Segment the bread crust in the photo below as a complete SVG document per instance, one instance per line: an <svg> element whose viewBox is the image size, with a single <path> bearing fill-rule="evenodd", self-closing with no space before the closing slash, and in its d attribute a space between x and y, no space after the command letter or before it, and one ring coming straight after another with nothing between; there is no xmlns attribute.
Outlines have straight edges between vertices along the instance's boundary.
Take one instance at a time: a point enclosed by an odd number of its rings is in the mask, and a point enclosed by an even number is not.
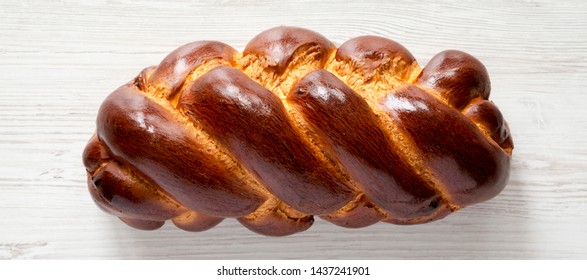
<svg viewBox="0 0 587 280"><path fill-rule="evenodd" d="M513 143L509 128L497 106L488 100L491 88L487 70L479 60L464 52L451 50L438 53L424 68L420 67L411 53L397 42L377 36L362 36L348 40L338 48L321 34L302 28L281 26L262 32L250 41L242 53L223 43L214 41L197 41L180 47L171 53L157 66L145 68L136 78L116 90L106 98L98 113L96 134L90 139L83 155L90 193L99 207L133 227L148 230L160 228L167 219L186 231L202 231L212 228L226 218L235 218L248 229L263 235L284 236L307 230L316 216L340 226L355 228L367 226L380 221L398 224L416 224L437 220L459 209L495 197L508 182Z"/></svg>

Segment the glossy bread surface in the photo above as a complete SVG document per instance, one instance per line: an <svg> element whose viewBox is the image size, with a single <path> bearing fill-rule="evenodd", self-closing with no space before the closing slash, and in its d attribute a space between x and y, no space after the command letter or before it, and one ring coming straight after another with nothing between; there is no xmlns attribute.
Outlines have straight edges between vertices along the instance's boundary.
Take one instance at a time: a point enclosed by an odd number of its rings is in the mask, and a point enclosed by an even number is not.
<svg viewBox="0 0 587 280"><path fill-rule="evenodd" d="M417 224L439 219L460 208L487 200L497 195L507 184L513 143L507 124L496 106L489 101L490 83L486 69L477 59L461 51L445 51L437 54L422 70L410 52L396 42L382 37L364 36L351 39L338 48L322 35L306 29L281 26L261 33L251 40L241 54L222 42L202 41L187 44L170 53L158 66L146 68L132 81L122 86L106 98L98 113L97 132L90 140L83 154L90 193L100 208L134 227L147 230L159 228L167 219L183 230L198 231L210 229L226 218L235 218L247 228L263 235L282 236L306 230L312 225L315 216L344 227L364 227L380 221L398 224Z"/></svg>

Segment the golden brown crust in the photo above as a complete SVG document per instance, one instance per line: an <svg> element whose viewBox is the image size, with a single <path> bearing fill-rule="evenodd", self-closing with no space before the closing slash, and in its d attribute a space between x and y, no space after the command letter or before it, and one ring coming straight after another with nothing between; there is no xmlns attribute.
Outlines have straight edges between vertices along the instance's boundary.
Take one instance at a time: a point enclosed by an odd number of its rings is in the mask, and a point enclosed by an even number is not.
<svg viewBox="0 0 587 280"><path fill-rule="evenodd" d="M190 209L211 215L227 217L239 217L255 210L265 199L265 195L250 188L235 174L206 151L206 147L167 111L150 99L136 92L130 85L119 88L105 100L99 112L97 121L98 137L108 149L113 158L134 169L145 178L159 186L180 203Z"/></svg>
<svg viewBox="0 0 587 280"><path fill-rule="evenodd" d="M509 131L509 128L498 108L491 102L483 99L475 99L461 112L475 123L486 136L494 140L496 144L502 148L507 153L511 155L513 144L511 135Z"/></svg>
<svg viewBox="0 0 587 280"><path fill-rule="evenodd" d="M355 199L337 211L325 216L321 216L321 218L332 223L343 227L356 228L365 227L376 223L383 220L386 216L384 212L367 198L364 194L359 194Z"/></svg>
<svg viewBox="0 0 587 280"><path fill-rule="evenodd" d="M198 67L211 60L218 59L227 61L231 61L236 51L231 47L221 42L209 41L199 41L183 45L168 55L163 60L154 71L147 82L147 90L159 92L162 97L166 98L170 98L177 93L184 83L189 73Z"/></svg>
<svg viewBox="0 0 587 280"><path fill-rule="evenodd" d="M469 119L463 118L462 114L439 101L414 85L410 85L390 94L381 100L381 107L393 118L397 125L403 128L414 143L417 149L416 153L427 163L425 167L442 183L445 192L449 194L452 202L461 207L480 202L495 196L502 190L508 178L510 157L499 147L491 143L475 126Z"/></svg>
<svg viewBox="0 0 587 280"><path fill-rule="evenodd" d="M490 86L486 69L478 60L461 51L440 52L422 70L405 47L391 40L374 36L362 36L347 41L338 48L317 32L295 27L278 27L263 32L251 40L242 54L221 42L205 41L186 44L168 55L158 66L146 68L132 81L113 92L104 102L98 114L97 134L91 138L83 154L90 192L98 206L133 227L149 230L159 228L167 219L187 231L202 231L213 227L227 217L236 217L244 226L257 233L274 236L290 235L308 229L314 221L313 214L337 225L353 228L368 226L379 221L398 224L423 223L439 219L462 207L486 200L498 194L507 182L513 144L509 128L496 106L488 101Z"/></svg>
<svg viewBox="0 0 587 280"><path fill-rule="evenodd" d="M330 41L321 35L313 31L301 28L281 26L267 30L259 34L248 43L243 52L243 56L252 55L262 58L265 68L271 68L277 73L281 75L294 58L296 51L306 48L313 48L315 53L319 54L319 59L324 63L328 57L327 55L330 49L336 48Z"/></svg>
<svg viewBox="0 0 587 280"><path fill-rule="evenodd" d="M393 73L397 79L401 79L406 80L411 74L411 69L409 66L416 62L412 54L402 46L396 42L388 39L376 36L361 36L349 40L342 44L338 49L336 53L336 60L346 63L359 70L359 74L362 75L365 81L370 81L376 75L380 75L384 72Z"/></svg>
<svg viewBox="0 0 587 280"><path fill-rule="evenodd" d="M460 110L475 98L489 99L490 91L490 80L486 68L480 61L468 54L461 51L452 50L448 50L439 53L432 58L420 74L415 84L418 84L433 89L436 94L454 108Z"/></svg>
<svg viewBox="0 0 587 280"><path fill-rule="evenodd" d="M184 230L194 232L204 231L209 229L215 226L220 223L223 219L222 217L212 216L201 213L194 211L187 211L181 215L174 217L172 220L175 226Z"/></svg>
<svg viewBox="0 0 587 280"><path fill-rule="evenodd" d="M237 219L240 223L252 231L261 234L271 236L284 236L307 230L314 222L313 216L299 212L285 204L280 202L276 199L269 199L265 203L255 211L248 215Z"/></svg>
<svg viewBox="0 0 587 280"><path fill-rule="evenodd" d="M408 219L430 214L435 211L439 204L440 195L410 168L402 159L395 144L388 139L378 125L377 118L364 99L326 70L319 70L313 72L298 82L296 86L288 96L288 101L294 104L316 131L321 134L324 144L331 147L335 154L335 158L345 167L346 171L358 184L367 197L377 205L392 214L397 219Z"/></svg>
<svg viewBox="0 0 587 280"><path fill-rule="evenodd" d="M206 131L232 152L241 162L272 194L299 211L313 215L327 214L337 210L348 202L353 196L351 188L324 170L318 159L309 150L291 124L280 99L236 69L222 65L210 71L193 83L183 94L177 107L195 121L199 121Z"/></svg>

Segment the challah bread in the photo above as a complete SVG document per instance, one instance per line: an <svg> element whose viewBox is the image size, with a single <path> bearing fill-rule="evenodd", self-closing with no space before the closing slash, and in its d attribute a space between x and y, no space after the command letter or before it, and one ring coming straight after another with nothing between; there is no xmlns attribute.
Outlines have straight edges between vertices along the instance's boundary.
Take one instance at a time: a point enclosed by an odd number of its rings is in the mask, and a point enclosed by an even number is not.
<svg viewBox="0 0 587 280"><path fill-rule="evenodd" d="M145 69L133 80L114 91L103 103L98 113L96 134L90 140L83 154L90 192L97 205L131 226L141 229L157 229L170 219L177 227L190 231L203 231L215 226L225 218L235 218L250 230L264 235L283 236L306 230L313 224L313 215L343 227L364 227L380 221L398 224L417 224L439 219L460 208L492 198L502 190L507 182L513 145L508 127L497 107L489 101L490 84L486 68L476 59L461 51L445 51L438 54L422 69L406 49L394 41L376 36L357 37L342 44L339 48L318 33L296 27L277 27L258 34L241 53L221 42L201 41L187 44L170 53L158 66Z"/></svg>

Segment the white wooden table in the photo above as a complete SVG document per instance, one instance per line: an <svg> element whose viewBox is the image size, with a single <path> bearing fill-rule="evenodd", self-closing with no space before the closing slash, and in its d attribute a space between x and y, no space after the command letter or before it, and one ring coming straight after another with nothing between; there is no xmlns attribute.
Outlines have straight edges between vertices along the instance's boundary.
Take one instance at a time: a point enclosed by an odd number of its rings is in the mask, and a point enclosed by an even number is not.
<svg viewBox="0 0 587 280"><path fill-rule="evenodd" d="M587 1L452 1L441 3L418 1L395 3L391 1L275 1L281 4L264 4L253 1L202 1L186 4L181 1L86 1L85 5L71 1L0 1L0 258L115 259L226 259L243 258L328 259L351 258L364 259L431 258L435 259L538 258L587 258L587 33ZM214 229L201 233L189 233L177 229L169 223L157 231L147 232L133 229L96 208L87 191L85 172L81 162L82 150L94 130L97 109L107 94L136 75L143 67L156 64L170 51L186 42L205 39L223 41L240 50L258 32L281 24L301 26L318 31L337 44L357 35L372 34L392 38L407 47L423 66L436 53L445 49L458 49L471 53L486 64L492 80L492 99L499 107L510 124L515 144L510 183L502 193L491 201L464 209L438 222L414 226L379 224L358 230L344 229L318 219L310 230L290 237L272 238L253 234L233 220L226 220Z"/></svg>

